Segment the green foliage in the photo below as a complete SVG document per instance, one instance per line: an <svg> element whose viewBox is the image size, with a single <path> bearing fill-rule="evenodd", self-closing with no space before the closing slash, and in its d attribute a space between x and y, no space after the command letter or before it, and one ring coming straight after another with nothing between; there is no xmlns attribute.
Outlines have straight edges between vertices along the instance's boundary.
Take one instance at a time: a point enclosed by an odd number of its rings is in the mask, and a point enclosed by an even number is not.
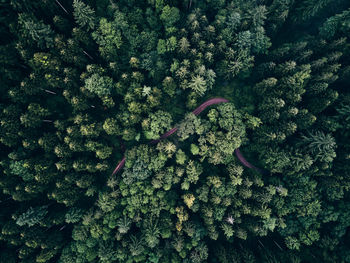
<svg viewBox="0 0 350 263"><path fill-rule="evenodd" d="M48 212L47 210L47 206L40 206L42 207L37 207L33 208L31 207L25 212L18 217L16 221L16 224L20 226L28 225L30 227L35 225L41 222L44 218Z"/></svg>
<svg viewBox="0 0 350 263"><path fill-rule="evenodd" d="M350 94L349 0L281 0L259 1L192 0L178 1L150 0L53 1L3 0L1 5L0 90L0 239L1 246L0 262L57 262L61 263L110 262L182 262L186 263L213 262L233 263L246 262L349 262L350 190L349 162Z"/></svg>
<svg viewBox="0 0 350 263"><path fill-rule="evenodd" d="M66 213L65 218L65 222L68 223L75 223L79 222L82 217L84 213L84 210L77 208L73 207Z"/></svg>
<svg viewBox="0 0 350 263"><path fill-rule="evenodd" d="M124 234L128 232L130 228L131 224L131 220L125 216L122 218L121 218L117 221L118 231L119 233Z"/></svg>
<svg viewBox="0 0 350 263"><path fill-rule="evenodd" d="M157 111L156 113L150 114L148 118L144 120L142 124L145 131L145 137L148 139L157 139L161 136L160 135L164 133L171 128L172 120L172 118L170 114L166 112L162 111Z"/></svg>
<svg viewBox="0 0 350 263"><path fill-rule="evenodd" d="M98 205L101 209L101 210L105 212L109 212L113 210L116 206L117 204L117 200L115 200L115 196L112 194L110 194L106 192L105 193L101 193L99 194Z"/></svg>
<svg viewBox="0 0 350 263"><path fill-rule="evenodd" d="M74 13L73 11L74 18L77 24L81 27L86 27L89 29L93 29L95 25L95 13L93 9L79 0L75 0L73 1L73 5Z"/></svg>
<svg viewBox="0 0 350 263"><path fill-rule="evenodd" d="M194 155L198 155L199 153L199 147L194 144L191 144L191 153Z"/></svg>
<svg viewBox="0 0 350 263"><path fill-rule="evenodd" d="M163 22L165 27L170 27L174 25L180 18L179 9L175 7L171 7L168 5L167 5L163 7L162 14L161 12L160 18Z"/></svg>
<svg viewBox="0 0 350 263"><path fill-rule="evenodd" d="M113 81L110 77L104 76L99 76L101 75L95 73L85 80L85 87L88 91L97 95L101 97L106 95L110 95L113 85Z"/></svg>
<svg viewBox="0 0 350 263"><path fill-rule="evenodd" d="M195 92L201 96L203 96L205 94L206 90L207 89L205 80L201 76L197 75L192 78L189 84L189 87Z"/></svg>
<svg viewBox="0 0 350 263"><path fill-rule="evenodd" d="M120 134L120 128L118 124L116 119L109 118L107 119L106 119L103 125L103 129L105 130L108 135L116 135Z"/></svg>
<svg viewBox="0 0 350 263"><path fill-rule="evenodd" d="M25 14L19 14L18 19L18 24L20 27L19 31L21 32L21 36L27 43L31 45L35 44L37 46L42 49L45 48L49 48L53 47L54 43L54 32L49 25L44 24L44 22L36 20L35 18L29 15L24 13Z"/></svg>
<svg viewBox="0 0 350 263"><path fill-rule="evenodd" d="M26 181L30 181L34 179L34 175L30 172L29 168L29 164L24 161L16 161L11 163L9 168L10 168L12 174L22 177L23 180Z"/></svg>
<svg viewBox="0 0 350 263"><path fill-rule="evenodd" d="M350 21L350 10L345 10L341 13L335 15L327 19L324 23L320 28L320 35L326 39L330 39L334 37L337 32L338 31L349 32L350 28L349 19Z"/></svg>
<svg viewBox="0 0 350 263"><path fill-rule="evenodd" d="M312 0L304 0L299 2L302 2L297 4L299 4L299 6L294 11L298 12L295 18L293 19L298 20L306 20L311 18L318 14L320 11L330 5L330 4L335 1L325 0L316 0L318 1Z"/></svg>
<svg viewBox="0 0 350 263"><path fill-rule="evenodd" d="M42 123L42 118L47 116L49 115L49 111L46 109L42 108L39 104L35 103L32 103L28 105L27 112L23 114L20 118L21 123L26 127L29 127L34 128L40 126Z"/></svg>
<svg viewBox="0 0 350 263"><path fill-rule="evenodd" d="M303 135L302 138L301 145L305 145L308 149L309 152L314 156L315 160L318 160L327 162L331 162L336 156L335 150L336 144L336 143L333 137L329 134L324 134L324 133L320 131L315 131L317 132L311 132L307 134L309 135Z"/></svg>
<svg viewBox="0 0 350 263"><path fill-rule="evenodd" d="M181 140L184 140L188 138L192 135L196 133L200 133L201 131L201 123L200 119L195 116L194 114L190 113L186 115L184 119L179 125L177 133Z"/></svg>
<svg viewBox="0 0 350 263"><path fill-rule="evenodd" d="M108 22L106 18L102 18L96 31L92 33L92 36L99 46L99 51L103 57L105 57L109 60L113 60L117 55L117 51L121 46L123 42L122 41L121 33L118 29L114 27L115 23L111 22Z"/></svg>

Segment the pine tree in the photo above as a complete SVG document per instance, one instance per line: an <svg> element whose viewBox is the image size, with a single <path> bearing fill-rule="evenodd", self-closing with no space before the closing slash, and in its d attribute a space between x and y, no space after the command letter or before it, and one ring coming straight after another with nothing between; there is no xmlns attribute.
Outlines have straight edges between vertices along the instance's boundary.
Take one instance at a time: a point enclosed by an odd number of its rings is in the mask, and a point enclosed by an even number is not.
<svg viewBox="0 0 350 263"><path fill-rule="evenodd" d="M149 115L149 118L145 119L142 124L145 131L145 134L146 138L151 139L158 139L161 134L166 132L166 131L171 129L172 119L171 115L168 113L164 111L157 111L154 113Z"/></svg>
<svg viewBox="0 0 350 263"><path fill-rule="evenodd" d="M43 23L43 21L39 21L27 14L23 13L24 14L19 14L18 19L18 23L20 27L19 31L20 31L22 38L30 45L36 44L40 49L47 48L52 48L54 44L54 33L50 26Z"/></svg>
<svg viewBox="0 0 350 263"><path fill-rule="evenodd" d="M188 84L190 88L200 96L203 96L205 93L207 89L207 85L205 80L201 76L197 75L193 77L192 76L191 82Z"/></svg>
<svg viewBox="0 0 350 263"><path fill-rule="evenodd" d="M65 222L68 223L75 223L79 222L83 215L84 211L81 209L73 207L66 213L65 218Z"/></svg>
<svg viewBox="0 0 350 263"><path fill-rule="evenodd" d="M175 7L170 7L169 5L165 5L167 6L164 6L162 12L160 16L160 18L163 22L165 27L170 27L174 25L180 18L179 10Z"/></svg>
<svg viewBox="0 0 350 263"><path fill-rule="evenodd" d="M94 29L96 21L95 12L93 9L79 0L75 0L73 1L73 5L74 13L73 11L74 18L79 26L82 27L86 27L89 29Z"/></svg>
<svg viewBox="0 0 350 263"><path fill-rule="evenodd" d="M302 135L302 140L300 143L301 145L305 145L310 152L314 157L317 160L328 162L331 162L336 156L335 150L336 146L336 143L334 139L331 135L332 134L325 134L321 131L317 131L313 132L310 132L306 135Z"/></svg>
<svg viewBox="0 0 350 263"><path fill-rule="evenodd" d="M117 52L121 47L123 43L121 33L119 29L120 25L116 24L118 22L108 22L106 18L101 18L97 30L92 33L92 36L99 46L99 50L102 57L109 61L113 61L117 56Z"/></svg>
<svg viewBox="0 0 350 263"><path fill-rule="evenodd" d="M130 236L129 250L132 256L137 256L144 252L143 242L142 237L138 237L133 235Z"/></svg>
<svg viewBox="0 0 350 263"><path fill-rule="evenodd" d="M41 222L44 218L48 212L47 210L47 206L43 206L39 207L35 207L35 208L30 207L26 212L22 214L17 218L16 223L17 224L20 226L28 225L30 227L35 225Z"/></svg>
<svg viewBox="0 0 350 263"><path fill-rule="evenodd" d="M95 73L85 80L85 87L88 91L97 95L101 97L107 95L109 95L113 86L113 82L111 78L109 77L104 76L100 76L100 75Z"/></svg>
<svg viewBox="0 0 350 263"><path fill-rule="evenodd" d="M130 219L125 216L117 220L118 231L119 233L124 234L128 232L131 226L131 222L132 223Z"/></svg>

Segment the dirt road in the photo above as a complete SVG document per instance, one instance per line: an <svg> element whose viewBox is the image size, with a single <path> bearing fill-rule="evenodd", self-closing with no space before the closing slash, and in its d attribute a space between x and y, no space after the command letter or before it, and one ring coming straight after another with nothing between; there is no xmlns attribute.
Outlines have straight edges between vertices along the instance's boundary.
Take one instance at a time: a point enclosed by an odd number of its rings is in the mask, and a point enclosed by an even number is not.
<svg viewBox="0 0 350 263"><path fill-rule="evenodd" d="M225 103L229 102L227 99L223 98L212 98L203 103L195 109L192 113L196 115L197 116L198 115L208 107L212 105L220 104L221 103ZM267 172L257 167L256 167L247 161L241 153L239 148L238 148L234 151L237 158L241 163L244 166L257 171L260 173L264 174ZM162 135L159 139L150 141L150 144L155 144L159 142L159 141L168 137L177 131L178 127L175 127L170 130ZM123 157L123 158L113 171L112 175L116 174L120 169L122 169L125 163L125 157Z"/></svg>

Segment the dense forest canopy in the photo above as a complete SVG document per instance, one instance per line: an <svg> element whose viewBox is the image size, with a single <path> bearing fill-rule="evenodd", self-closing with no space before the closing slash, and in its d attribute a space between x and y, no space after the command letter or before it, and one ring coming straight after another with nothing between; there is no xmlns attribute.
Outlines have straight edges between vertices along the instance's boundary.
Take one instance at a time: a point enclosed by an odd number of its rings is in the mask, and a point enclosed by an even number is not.
<svg viewBox="0 0 350 263"><path fill-rule="evenodd" d="M46 0L1 0L0 5L0 92L0 263L31 263L35 262L80 263L144 262L151 263L196 263L313 262L350 263L350 2L345 0ZM220 98L220 103L207 103L212 98Z"/></svg>

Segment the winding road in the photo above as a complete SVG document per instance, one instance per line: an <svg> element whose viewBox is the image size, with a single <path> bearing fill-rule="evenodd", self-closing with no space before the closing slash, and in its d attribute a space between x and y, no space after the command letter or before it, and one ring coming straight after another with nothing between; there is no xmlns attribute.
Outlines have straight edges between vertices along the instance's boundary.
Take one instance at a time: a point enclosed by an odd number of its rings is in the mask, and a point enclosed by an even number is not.
<svg viewBox="0 0 350 263"><path fill-rule="evenodd" d="M224 98L212 98L203 103L195 109L192 113L197 116L198 115L208 107L212 105L213 105L230 102L226 99ZM248 168L253 169L257 171L262 174L266 174L266 171L262 169L256 167L247 161L241 153L239 148L238 148L234 151L237 158L241 163L243 165ZM177 131L178 129L179 128L175 127L173 128L162 135L161 135L159 139L150 141L150 144L155 144L159 142L159 141L168 137ZM122 159L116 167L113 172L112 175L116 174L120 169L122 169L125 164L125 157L122 158Z"/></svg>

